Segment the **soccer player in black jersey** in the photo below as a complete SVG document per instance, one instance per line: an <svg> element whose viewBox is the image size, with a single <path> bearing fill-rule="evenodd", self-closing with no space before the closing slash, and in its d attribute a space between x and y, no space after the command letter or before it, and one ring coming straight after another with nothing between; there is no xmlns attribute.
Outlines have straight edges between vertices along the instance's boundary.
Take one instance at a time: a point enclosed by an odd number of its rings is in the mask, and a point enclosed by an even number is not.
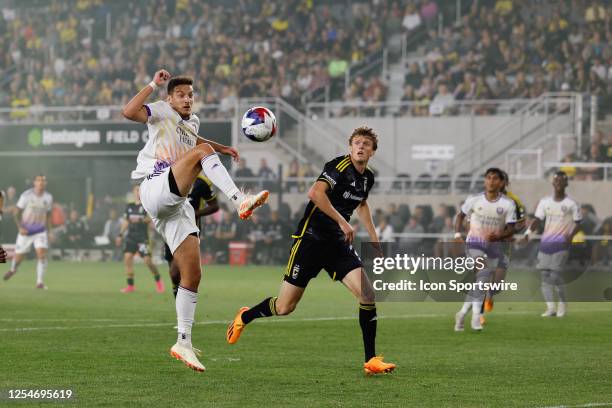
<svg viewBox="0 0 612 408"><path fill-rule="evenodd" d="M216 194L212 190L212 184L210 180L201 174L196 179L193 185L192 189L188 195L188 199L194 210L195 214L195 221L198 228L201 229L201 217L213 214L219 210L219 207ZM169 268L169 272L173 287L173 291L174 297L176 297L181 278L179 268L173 261L173 257L169 247L165 244L165 259L168 263Z"/></svg>
<svg viewBox="0 0 612 408"><path fill-rule="evenodd" d="M133 266L135 254L139 254L153 275L156 283L156 291L161 294L165 289L158 270L152 261L149 249L149 244L148 227L151 220L147 215L145 210L140 201L139 185L134 185L132 191L134 195L134 202L129 203L126 208L124 220L122 224L120 233L117 239L117 245L121 245L121 241L123 241L124 255L124 261L126 269L127 281L127 286L121 290L124 293L135 292L134 279L134 270Z"/></svg>
<svg viewBox="0 0 612 408"><path fill-rule="evenodd" d="M310 279L315 278L321 269L325 269L331 278L342 282L359 301L359 318L365 350L364 371L368 374L390 372L395 368L395 364L385 363L381 357L375 355L375 342L377 318L373 287L365 274L361 260L352 245L354 230L348 221L355 210L373 242L378 242L367 199L374 182L374 174L366 165L377 149L377 136L371 128L361 127L354 130L349 139L349 155L341 156L327 162L321 174L308 192L309 203L294 235L294 242L278 297L269 297L252 308L242 307L227 330L226 339L231 345L237 342L244 327L256 318L290 314L296 307L301 298Z"/></svg>

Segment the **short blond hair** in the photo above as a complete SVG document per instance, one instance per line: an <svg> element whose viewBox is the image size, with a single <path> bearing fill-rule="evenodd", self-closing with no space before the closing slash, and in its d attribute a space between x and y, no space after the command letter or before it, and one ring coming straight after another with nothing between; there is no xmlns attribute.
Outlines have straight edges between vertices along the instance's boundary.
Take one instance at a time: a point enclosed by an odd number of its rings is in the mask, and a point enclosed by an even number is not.
<svg viewBox="0 0 612 408"><path fill-rule="evenodd" d="M366 126L362 126L357 128L356 127L352 133L349 139L349 145L351 145L354 138L358 136L362 136L370 138L373 143L373 149L377 151L378 141L378 137L376 133L374 132L372 128Z"/></svg>

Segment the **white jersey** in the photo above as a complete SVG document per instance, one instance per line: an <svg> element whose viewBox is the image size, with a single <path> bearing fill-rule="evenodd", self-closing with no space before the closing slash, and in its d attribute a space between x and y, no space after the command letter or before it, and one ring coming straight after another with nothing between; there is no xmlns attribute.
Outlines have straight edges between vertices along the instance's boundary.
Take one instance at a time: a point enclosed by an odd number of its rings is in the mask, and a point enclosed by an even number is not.
<svg viewBox="0 0 612 408"><path fill-rule="evenodd" d="M22 193L17 202L16 206L22 210L21 225L28 231L27 235L32 235L46 231L47 220L48 214L52 208L53 200L52 195L45 191L41 195L37 195L34 190L31 188Z"/></svg>
<svg viewBox="0 0 612 408"><path fill-rule="evenodd" d="M489 201L484 193L467 197L461 208L462 213L469 217L470 227L466 241L469 247L485 250L487 247L487 235L493 233L500 235L505 228L506 224L511 224L516 223L516 207L513 200L502 194L494 201Z"/></svg>
<svg viewBox="0 0 612 408"><path fill-rule="evenodd" d="M535 217L545 222L539 251L550 254L568 249L570 235L574 228L576 223L582 220L579 204L567 195L562 201L555 201L553 195L540 200L536 209Z"/></svg>
<svg viewBox="0 0 612 408"><path fill-rule="evenodd" d="M144 105L148 114L147 124L149 139L138 155L136 168L131 175L131 179L141 179L155 172L170 166L187 152L195 147L200 123L198 117L192 114L188 120L184 120L166 101L159 101Z"/></svg>

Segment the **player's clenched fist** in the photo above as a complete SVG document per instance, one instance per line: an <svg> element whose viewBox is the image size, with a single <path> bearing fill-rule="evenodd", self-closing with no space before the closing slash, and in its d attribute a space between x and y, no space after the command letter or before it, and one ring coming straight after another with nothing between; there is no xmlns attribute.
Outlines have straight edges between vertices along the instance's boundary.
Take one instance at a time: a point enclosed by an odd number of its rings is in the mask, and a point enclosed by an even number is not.
<svg viewBox="0 0 612 408"><path fill-rule="evenodd" d="M169 72L163 69L157 71L154 76L153 81L157 86L160 86L164 84L171 77Z"/></svg>

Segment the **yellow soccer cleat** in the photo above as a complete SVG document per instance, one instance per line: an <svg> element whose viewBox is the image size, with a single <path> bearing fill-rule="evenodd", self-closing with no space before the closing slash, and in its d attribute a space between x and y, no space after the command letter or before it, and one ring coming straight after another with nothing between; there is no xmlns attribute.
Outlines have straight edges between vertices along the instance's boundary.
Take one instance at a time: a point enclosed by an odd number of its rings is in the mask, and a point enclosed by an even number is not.
<svg viewBox="0 0 612 408"><path fill-rule="evenodd" d="M366 375L372 375L384 373L389 373L393 371L396 367L396 365L392 363L385 363L382 356L376 356L371 358L368 362L364 363L364 371Z"/></svg>
<svg viewBox="0 0 612 408"><path fill-rule="evenodd" d="M242 320L242 314L250 308L246 307L243 307L239 309L239 310L233 321L230 324L227 329L226 335L226 339L229 344L235 344L238 340L243 330L246 325Z"/></svg>
<svg viewBox="0 0 612 408"><path fill-rule="evenodd" d="M263 190L263 191L257 194L253 195L247 195L240 204L239 211L239 217L244 220L249 219L253 213L254 210L264 204L267 200L269 196L269 192L267 190Z"/></svg>

